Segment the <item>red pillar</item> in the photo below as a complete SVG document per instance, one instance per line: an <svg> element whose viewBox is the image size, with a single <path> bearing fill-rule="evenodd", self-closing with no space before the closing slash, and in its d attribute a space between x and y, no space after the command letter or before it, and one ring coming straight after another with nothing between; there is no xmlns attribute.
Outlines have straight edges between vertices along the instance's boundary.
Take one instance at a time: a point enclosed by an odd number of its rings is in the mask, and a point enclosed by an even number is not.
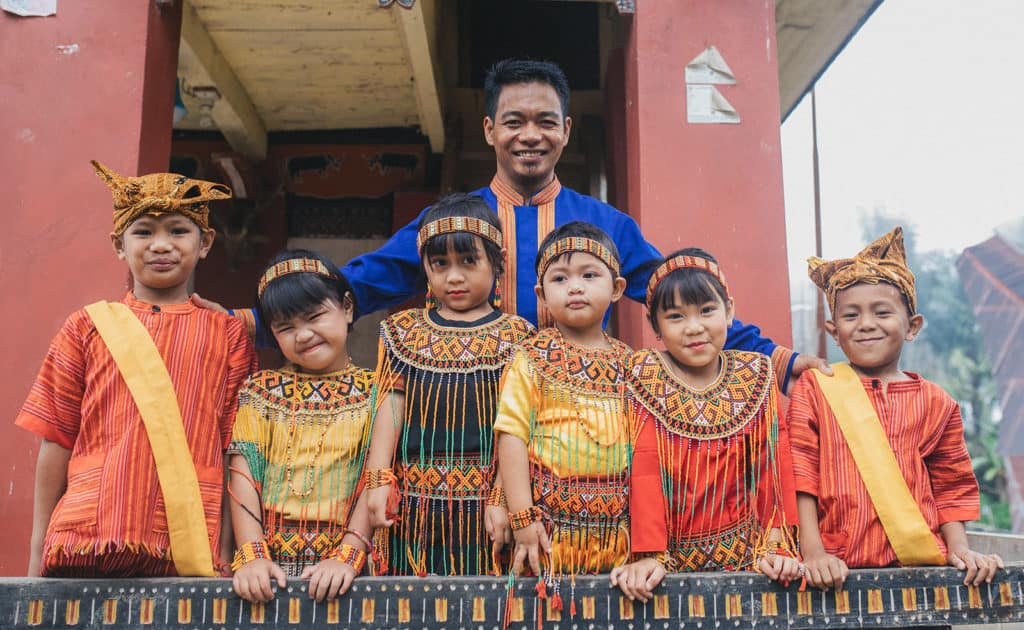
<svg viewBox="0 0 1024 630"><path fill-rule="evenodd" d="M0 549L0 575L24 575L27 566L37 439L12 424L51 340L69 313L97 299L120 299L128 271L114 256L108 236L112 223L111 196L88 163L94 158L125 174L166 169L169 157L181 3L160 10L152 0L114 0L101 2L60 2L56 17L21 18L0 11L0 59L4 59L0 80L0 189L3 193L2 228L0 232L0 345L5 355L0 383L0 439L4 446L0 478L0 519L5 524L6 542Z"/></svg>
<svg viewBox="0 0 1024 630"><path fill-rule="evenodd" d="M639 2L631 23L625 55L626 118L628 197L626 207L647 237L665 254L685 246L701 246L721 261L737 305L738 318L762 326L762 332L782 344L791 344L791 331L780 144L780 110L775 35L774 3L757 0L691 0L687 2ZM734 73L738 84L716 86L742 117L740 124L689 124L686 119L685 65L711 44L716 46ZM638 306L628 304L620 334L635 346L656 344Z"/></svg>

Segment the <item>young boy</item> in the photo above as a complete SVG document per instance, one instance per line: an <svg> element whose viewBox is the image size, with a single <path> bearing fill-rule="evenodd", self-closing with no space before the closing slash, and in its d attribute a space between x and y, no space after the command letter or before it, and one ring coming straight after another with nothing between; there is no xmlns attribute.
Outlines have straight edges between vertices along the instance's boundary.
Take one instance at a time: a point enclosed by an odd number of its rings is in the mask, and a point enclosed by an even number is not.
<svg viewBox="0 0 1024 630"><path fill-rule="evenodd" d="M625 344L609 337L601 327L606 310L623 295L625 284L616 247L606 233L589 223L570 222L553 231L541 244L536 262L537 294L543 308L541 322L550 317L554 324L521 344L507 369L494 430L498 437L499 465L516 546L513 562L513 573L518 573L525 562L555 588L553 599L558 602L559 577L607 572L625 562L630 547L627 509L630 438L625 411L625 364L631 352ZM569 591L570 610L574 609L573 592ZM544 525L551 525L550 539Z"/></svg>
<svg viewBox="0 0 1024 630"><path fill-rule="evenodd" d="M855 258L832 261L809 259L809 276L825 293L833 316L825 325L848 359L850 364L835 364L832 378L815 371L803 375L794 389L790 407L790 433L800 521L800 542L808 584L821 588L841 588L850 568L949 564L966 571L965 584L989 582L1003 561L997 556L977 553L968 548L964 522L979 518L979 496L964 438L959 405L943 389L913 373L899 370L902 345L916 338L924 322L917 310L914 276L906 264L901 228L896 228L864 249Z"/></svg>
<svg viewBox="0 0 1024 630"><path fill-rule="evenodd" d="M125 178L94 161L92 165L111 190L114 202L112 243L117 256L128 264L133 289L118 303L101 302L71 314L54 340L16 423L43 437L37 462L29 576L108 577L214 574L214 559L230 560L230 535L221 540L224 449L230 438L239 387L256 362L244 324L228 316L196 307L189 299L188 282L198 261L207 256L215 235L208 223L208 201L231 197L228 187L167 173Z"/></svg>

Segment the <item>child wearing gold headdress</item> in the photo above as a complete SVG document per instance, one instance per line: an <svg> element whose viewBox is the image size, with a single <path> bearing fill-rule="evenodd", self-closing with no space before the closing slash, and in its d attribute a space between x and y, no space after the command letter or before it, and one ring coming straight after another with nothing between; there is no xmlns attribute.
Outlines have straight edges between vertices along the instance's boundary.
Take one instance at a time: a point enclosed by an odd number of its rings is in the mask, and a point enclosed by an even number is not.
<svg viewBox="0 0 1024 630"><path fill-rule="evenodd" d="M112 192L114 204L112 242L118 256L131 271L131 289L118 303L98 302L70 315L53 341L16 423L44 438L38 454L29 575L72 577L185 576L215 575L215 565L230 561L230 532L221 527L224 450L230 438L239 387L255 365L255 356L244 325L229 316L197 307L190 299L188 282L198 262L208 254L215 235L208 222L209 202L231 197L227 187L170 173L125 177L94 161L93 166Z"/></svg>
<svg viewBox="0 0 1024 630"><path fill-rule="evenodd" d="M611 581L631 598L648 599L666 572L756 570L783 582L797 577L800 571L792 529L797 519L788 437L779 404L780 394L769 357L759 353L723 349L735 306L718 261L701 248L684 248L665 259L649 280L647 295L648 319L666 350L641 350L634 354L627 380L633 402L631 410L637 436L631 471L631 549L635 562L611 573Z"/></svg>
<svg viewBox="0 0 1024 630"><path fill-rule="evenodd" d="M841 588L850 568L949 564L966 571L965 585L990 581L1002 561L998 556L978 553L968 548L963 522L979 518L979 495L965 443L959 406L942 388L915 373L902 371L899 364L903 344L913 340L921 330L924 318L917 311L914 275L906 264L901 228L897 227L850 259L827 261L809 258L809 277L825 292L831 315L825 326L849 361L833 365L833 378L814 371L803 374L794 390L790 407L791 434L801 530L800 539L808 584L823 588Z"/></svg>
<svg viewBox="0 0 1024 630"><path fill-rule="evenodd" d="M289 363L281 369L263 370L252 376L239 393L239 408L229 451L232 455L229 484L236 544L233 584L236 594L249 601L268 601L272 596L272 579L283 588L286 575L309 580L308 593L319 601L345 592L364 566L372 548L366 511L355 509L371 408L373 373L351 363L346 344L356 308L351 287L329 259L308 250L288 250L276 256L265 271L258 286L259 320Z"/></svg>
<svg viewBox="0 0 1024 630"><path fill-rule="evenodd" d="M497 215L477 196L460 194L443 198L421 216L417 243L428 285L428 308L405 310L382 322L377 378L379 392L365 477L372 526L380 527L378 539L390 573L400 575L478 575L492 572L495 567L491 547L500 548L507 539L507 518L500 486L495 483L493 428L501 374L516 345L534 332L525 319L501 312L497 281L503 270L502 230Z"/></svg>
<svg viewBox="0 0 1024 630"><path fill-rule="evenodd" d="M571 221L552 232L542 243L535 263L539 284L535 291L550 321L555 322L519 347L506 375L495 431L499 433L499 459L516 545L512 570L518 575L525 562L539 576L538 595L552 598L552 607L562 608L562 576L569 576L571 585L576 574L604 573L626 561L629 549L627 510L630 439L625 411L625 363L632 350L606 334L601 323L610 305L622 297L625 284L616 247L606 233L591 224ZM574 588L568 588L570 616L575 612Z"/></svg>

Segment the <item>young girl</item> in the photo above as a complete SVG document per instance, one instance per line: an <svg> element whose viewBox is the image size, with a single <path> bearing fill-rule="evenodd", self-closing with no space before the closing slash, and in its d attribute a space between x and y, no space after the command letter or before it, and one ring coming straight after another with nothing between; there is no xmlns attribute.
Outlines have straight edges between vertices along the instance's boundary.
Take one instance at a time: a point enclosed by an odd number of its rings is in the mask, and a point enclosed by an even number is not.
<svg viewBox="0 0 1024 630"><path fill-rule="evenodd" d="M264 370L252 376L239 395L239 406L232 439L229 488L232 498L232 517L237 549L234 561L234 589L239 596L250 601L267 601L273 597L272 579L284 588L286 575L309 580L309 596L321 601L345 592L364 565L369 548L369 527L365 510L353 510L363 457L366 431L370 414L373 373L351 364L346 345L355 309L350 285L327 258L306 250L291 250L278 255L263 274L257 293L261 320L290 364L279 370Z"/></svg>
<svg viewBox="0 0 1024 630"><path fill-rule="evenodd" d="M535 287L543 313L555 323L521 345L506 374L495 430L499 433L499 459L516 546L512 573L519 574L525 560L541 580L538 593L545 593L548 585L554 587L552 606L561 607L559 576L606 572L626 561L629 547L627 506L630 439L625 411L624 361L630 356L630 348L605 334L601 323L609 306L622 297L626 282L621 276L618 252L608 235L590 223L570 222L551 233L541 244L535 267L541 285ZM576 607L570 592L570 612ZM539 551L549 555L542 563ZM549 539L545 524L552 527Z"/></svg>
<svg viewBox="0 0 1024 630"><path fill-rule="evenodd" d="M777 386L768 356L742 351L722 351L735 306L716 260L703 250L688 247L667 258L650 278L647 296L649 323L667 350L641 350L633 356L628 382L633 400L634 430L637 436L631 472L631 538L634 563L612 572L611 579L628 596L646 601L667 571L758 570L777 580L796 579L800 567L789 527L796 524L795 498L786 425L780 421Z"/></svg>
<svg viewBox="0 0 1024 630"><path fill-rule="evenodd" d="M381 344L377 377L380 391L365 475L372 526L392 528L376 538L387 551L391 572L398 575L476 575L490 572L494 568L487 535L498 548L509 539L503 499L495 482L493 431L501 373L517 344L534 332L527 320L497 310L497 278L503 272L500 223L497 216L480 197L459 194L441 200L421 216L418 245L428 285L428 307L393 314L381 325Z"/></svg>

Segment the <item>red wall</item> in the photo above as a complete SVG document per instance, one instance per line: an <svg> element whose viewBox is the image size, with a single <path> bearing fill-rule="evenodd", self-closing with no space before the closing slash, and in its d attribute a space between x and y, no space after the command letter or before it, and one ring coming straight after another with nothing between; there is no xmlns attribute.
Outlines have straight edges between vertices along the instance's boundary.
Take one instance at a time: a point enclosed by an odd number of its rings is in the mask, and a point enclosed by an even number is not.
<svg viewBox="0 0 1024 630"><path fill-rule="evenodd" d="M737 316L762 327L763 332L782 344L791 344L791 333L781 161L778 73L775 42L774 4L756 0L693 0L684 3L670 2L641 2L632 20L624 59L627 154L628 209L649 239L665 253L690 245L705 247L720 260L737 304ZM741 124L689 124L686 120L685 65L709 45L716 45L733 71L738 84L717 87L741 115ZM639 332L640 308L629 306L622 335L633 342L642 334L645 346L655 343L647 324Z"/></svg>
<svg viewBox="0 0 1024 630"><path fill-rule="evenodd" d="M0 575L23 575L27 566L37 439L12 424L50 342L69 313L94 300L119 298L125 289L126 269L114 256L108 236L112 226L110 194L87 163L94 158L123 173L132 174L165 166L169 153L171 118L181 14L169 9L163 15L153 1L111 0L102 2L60 2L56 17L22 18L0 11L0 104L0 188L3 192L3 225L0 231L0 309L5 323L0 329L0 344L6 357L0 370L0 437L3 465L0 469L0 521L5 522L6 544L0 547Z"/></svg>

